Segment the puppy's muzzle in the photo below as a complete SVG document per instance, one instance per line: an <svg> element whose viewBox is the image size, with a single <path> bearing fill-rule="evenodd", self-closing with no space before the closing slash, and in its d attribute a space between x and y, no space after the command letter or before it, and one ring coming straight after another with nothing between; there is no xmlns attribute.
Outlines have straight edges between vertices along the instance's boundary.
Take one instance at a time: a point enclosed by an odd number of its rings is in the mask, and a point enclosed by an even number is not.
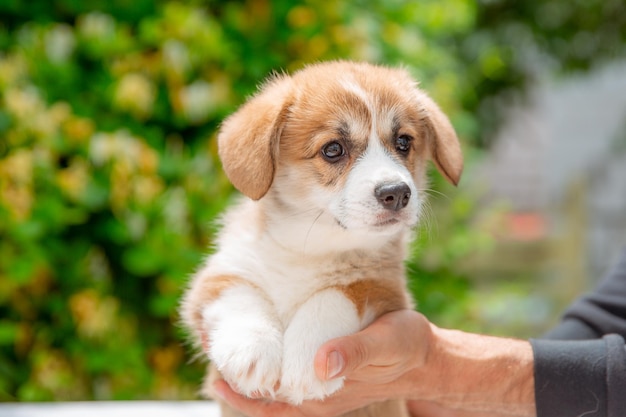
<svg viewBox="0 0 626 417"><path fill-rule="evenodd" d="M397 183L385 183L377 186L374 191L375 196L382 206L386 209L394 211L399 211L408 205L411 195L410 187L405 182L399 182Z"/></svg>

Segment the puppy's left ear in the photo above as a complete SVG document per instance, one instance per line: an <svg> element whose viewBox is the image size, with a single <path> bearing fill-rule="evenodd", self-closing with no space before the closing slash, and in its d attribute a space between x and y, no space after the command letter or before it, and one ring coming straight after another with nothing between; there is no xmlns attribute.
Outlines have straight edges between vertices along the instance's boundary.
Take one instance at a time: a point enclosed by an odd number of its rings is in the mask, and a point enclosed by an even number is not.
<svg viewBox="0 0 626 417"><path fill-rule="evenodd" d="M428 141L431 157L440 173L452 184L456 186L460 180L463 169L463 157L459 141L455 131L448 118L431 98L421 91L419 91L418 98L423 121L429 134L429 141Z"/></svg>
<svg viewBox="0 0 626 417"><path fill-rule="evenodd" d="M224 121L218 135L218 150L223 168L233 185L243 194L254 200L262 198L268 191L273 181L276 161L281 133L288 114L291 92L291 78L287 76L275 76L262 86L261 91L245 103L239 110Z"/></svg>

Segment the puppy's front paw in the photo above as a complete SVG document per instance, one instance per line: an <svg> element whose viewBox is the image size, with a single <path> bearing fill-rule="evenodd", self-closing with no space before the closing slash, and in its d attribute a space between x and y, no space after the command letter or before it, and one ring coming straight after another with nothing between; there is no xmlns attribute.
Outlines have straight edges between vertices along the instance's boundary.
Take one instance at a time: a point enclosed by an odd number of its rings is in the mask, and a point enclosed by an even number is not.
<svg viewBox="0 0 626 417"><path fill-rule="evenodd" d="M249 397L253 396L274 397L276 388L280 379L282 356L282 333L277 329L268 325L256 325L248 323L248 325L240 326L223 326L211 332L211 342L209 356L226 381L239 393Z"/></svg>
<svg viewBox="0 0 626 417"><path fill-rule="evenodd" d="M321 399L332 394L343 387L343 378L326 381L319 380L315 374L314 363L316 352L323 343L333 338L353 333L359 330L360 326L359 318L355 306L339 290L329 289L318 293L307 301L295 314L284 335L284 347L282 373L280 389L278 395L293 404L300 404L303 400L316 399Z"/></svg>

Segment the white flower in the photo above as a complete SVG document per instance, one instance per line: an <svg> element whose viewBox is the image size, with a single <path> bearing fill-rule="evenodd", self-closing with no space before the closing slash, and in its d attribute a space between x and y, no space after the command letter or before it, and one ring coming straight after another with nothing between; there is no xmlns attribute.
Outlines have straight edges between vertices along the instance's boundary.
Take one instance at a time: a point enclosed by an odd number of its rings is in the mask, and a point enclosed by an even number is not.
<svg viewBox="0 0 626 417"><path fill-rule="evenodd" d="M6 108L12 115L21 120L28 120L45 110L44 103L37 88L31 85L24 88L11 88L5 92L5 104Z"/></svg>
<svg viewBox="0 0 626 417"><path fill-rule="evenodd" d="M156 89L152 82L144 75L137 73L130 73L123 76L119 82L115 91L114 101L115 105L121 109L129 112L135 116L142 119L148 117L152 112L153 106L156 96Z"/></svg>
<svg viewBox="0 0 626 417"><path fill-rule="evenodd" d="M62 63L68 60L74 51L76 44L75 36L70 26L63 24L58 24L45 34L44 41L46 54L50 60L55 63Z"/></svg>
<svg viewBox="0 0 626 417"><path fill-rule="evenodd" d="M77 25L80 33L89 38L107 38L113 36L115 29L115 20L109 15L99 12L92 12L80 17Z"/></svg>
<svg viewBox="0 0 626 417"><path fill-rule="evenodd" d="M22 56L14 54L5 56L0 53L0 88L4 89L18 82L21 78L25 78L28 73L27 66Z"/></svg>
<svg viewBox="0 0 626 417"><path fill-rule="evenodd" d="M214 110L216 102L215 91L214 86L203 80L197 80L180 91L180 97L184 114L187 119L192 123L198 124L206 120L210 113Z"/></svg>
<svg viewBox="0 0 626 417"><path fill-rule="evenodd" d="M164 68L170 70L177 75L180 76L184 75L189 69L191 65L188 50L185 44L177 40L169 39L163 44L163 60Z"/></svg>
<svg viewBox="0 0 626 417"><path fill-rule="evenodd" d="M115 145L113 135L107 133L97 132L91 137L89 153L92 160L95 166L101 166L110 161L115 153Z"/></svg>

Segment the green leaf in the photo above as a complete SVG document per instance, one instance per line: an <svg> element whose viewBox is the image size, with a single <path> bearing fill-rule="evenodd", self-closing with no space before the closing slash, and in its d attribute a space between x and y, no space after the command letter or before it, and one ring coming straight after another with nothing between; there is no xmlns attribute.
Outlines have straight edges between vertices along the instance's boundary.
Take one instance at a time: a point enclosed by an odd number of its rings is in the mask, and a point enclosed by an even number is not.
<svg viewBox="0 0 626 417"><path fill-rule="evenodd" d="M17 337L19 330L19 324L5 320L1 320L0 323L0 346L13 345Z"/></svg>

